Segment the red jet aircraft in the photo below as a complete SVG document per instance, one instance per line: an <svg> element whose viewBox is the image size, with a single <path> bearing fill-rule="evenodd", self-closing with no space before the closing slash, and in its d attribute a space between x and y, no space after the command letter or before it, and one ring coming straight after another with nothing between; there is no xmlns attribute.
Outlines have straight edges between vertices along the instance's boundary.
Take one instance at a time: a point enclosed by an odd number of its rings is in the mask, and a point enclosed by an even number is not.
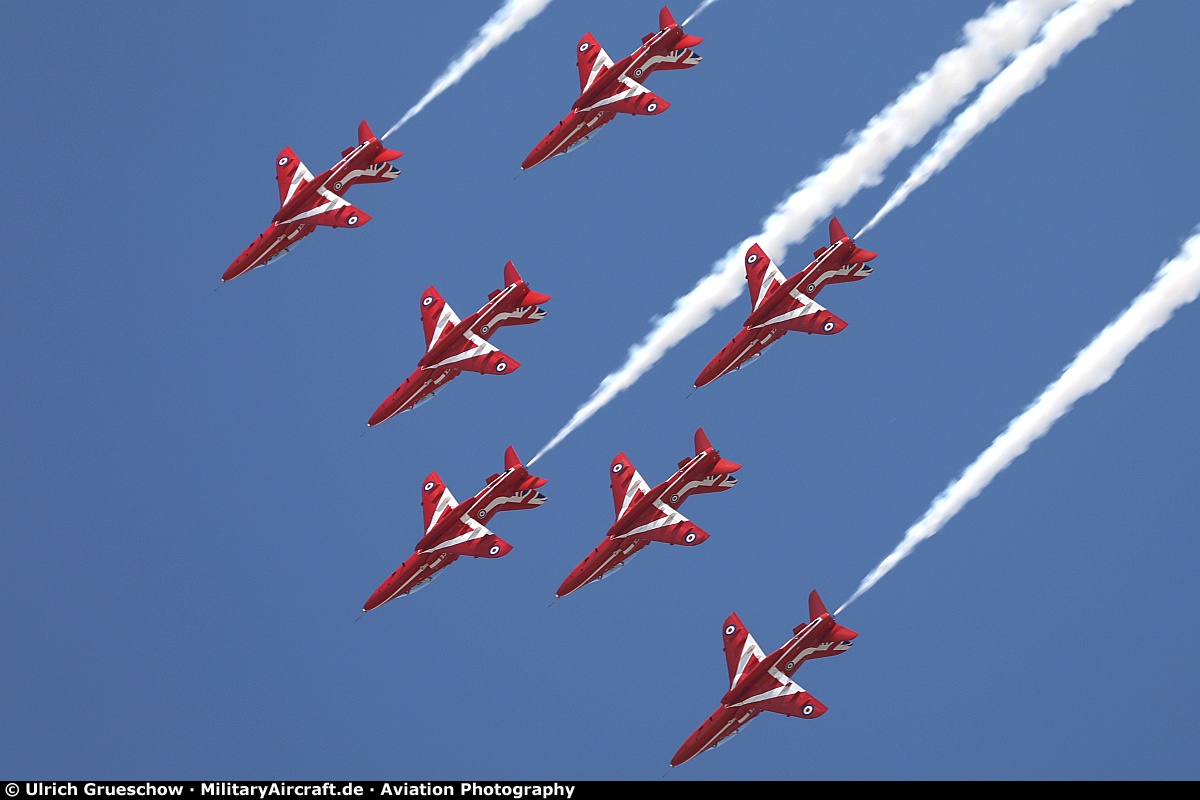
<svg viewBox="0 0 1200 800"><path fill-rule="evenodd" d="M393 180L401 173L388 162L402 156L402 152L383 147L364 119L359 126L359 144L344 151L339 162L315 178L289 146L281 151L276 161L277 177L281 206L270 225L231 265L221 279L227 281L284 255L300 240L312 232L317 225L350 228L361 227L372 218L341 197L349 187L358 183L379 183Z"/></svg>
<svg viewBox="0 0 1200 800"><path fill-rule="evenodd" d="M436 574L463 555L479 558L499 558L510 552L513 547L484 526L496 512L537 508L548 499L536 490L546 483L545 479L531 475L510 445L505 452L505 471L490 476L485 487L463 503L457 502L436 472L430 473L423 486L422 497L425 531L413 554L374 591L363 607L365 613L397 597L411 593L429 583Z"/></svg>
<svg viewBox="0 0 1200 800"><path fill-rule="evenodd" d="M427 348L416 369L376 410L367 424L373 426L403 411L409 410L429 399L448 382L465 370L494 375L509 374L521 365L487 341L497 328L507 325L535 323L545 317L545 312L537 304L548 302L552 297L530 290L510 260L504 266L505 288L490 293L488 302L477 312L461 321L435 288L431 286L422 295L421 312Z"/></svg>
<svg viewBox="0 0 1200 800"><path fill-rule="evenodd" d="M731 614L725 622L723 642L731 686L721 701L721 705L681 746L670 762L672 767L682 764L704 751L721 744L762 711L769 711L794 717L814 718L824 714L828 708L790 678L806 659L838 655L848 650L858 633L835 623L815 590L809 595L810 623L795 627L793 637L769 656L764 654L736 614Z"/></svg>
<svg viewBox="0 0 1200 800"><path fill-rule="evenodd" d="M590 582L598 580L624 565L634 555L652 541L689 546L697 545L707 540L709 535L676 510L690 494L725 491L738 482L730 473L740 469L742 465L721 458L701 427L695 434L695 456L681 461L677 473L651 489L623 452L612 461L610 472L616 518L606 537L569 575L556 592L556 597L562 597Z"/></svg>
<svg viewBox="0 0 1200 800"><path fill-rule="evenodd" d="M634 53L615 64L590 33L582 37L576 49L581 93L567 116L535 147L523 162L522 169L529 169L553 156L563 154L587 141L593 133L620 113L636 115L656 115L666 110L670 104L647 89L642 82L656 69L684 69L698 64L702 59L689 49L704 40L700 37L685 34L665 5L660 12L660 30L643 37L643 44Z"/></svg>
<svg viewBox="0 0 1200 800"><path fill-rule="evenodd" d="M803 270L786 280L758 244L752 245L745 255L745 268L753 310L743 324L743 329L708 363L693 385L699 387L747 364L789 331L833 335L844 329L847 323L813 300L825 285L860 280L873 272L865 263L877 257L877 253L857 248L834 216L829 225L830 245L814 252L814 260Z"/></svg>

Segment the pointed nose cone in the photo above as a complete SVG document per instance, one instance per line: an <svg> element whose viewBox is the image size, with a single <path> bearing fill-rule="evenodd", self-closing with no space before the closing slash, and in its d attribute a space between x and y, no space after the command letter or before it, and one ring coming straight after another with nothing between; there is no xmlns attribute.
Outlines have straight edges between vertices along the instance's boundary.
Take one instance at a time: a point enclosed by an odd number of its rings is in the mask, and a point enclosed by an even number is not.
<svg viewBox="0 0 1200 800"><path fill-rule="evenodd" d="M701 372L694 383L694 388L698 388L711 382L722 374L723 366L720 361L721 354L717 355Z"/></svg>

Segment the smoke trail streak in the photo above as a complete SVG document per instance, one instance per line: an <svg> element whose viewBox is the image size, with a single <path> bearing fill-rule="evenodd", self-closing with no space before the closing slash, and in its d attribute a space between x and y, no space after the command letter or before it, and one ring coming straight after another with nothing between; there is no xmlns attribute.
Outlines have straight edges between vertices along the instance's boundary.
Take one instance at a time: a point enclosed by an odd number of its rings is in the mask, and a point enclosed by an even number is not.
<svg viewBox="0 0 1200 800"><path fill-rule="evenodd" d="M544 10L552 0L508 0L481 28L465 51L453 61L419 101L405 113L403 117L379 139L384 140L421 111L434 99L460 80L474 66L496 47L503 43Z"/></svg>
<svg viewBox="0 0 1200 800"><path fill-rule="evenodd" d="M1198 226L1184 244L1179 255L1161 266L1153 282L1115 319L1092 340L1026 410L1010 422L1006 430L936 498L923 516L908 529L898 547L864 578L856 592L840 607L834 616L871 588L922 541L934 535L1035 441L1045 435L1056 421L1070 411L1076 401L1108 382L1130 353L1153 332L1165 325L1179 308L1195 300L1200 293L1200 230Z"/></svg>
<svg viewBox="0 0 1200 800"><path fill-rule="evenodd" d="M761 232L735 245L690 292L676 299L670 312L656 320L655 326L641 341L630 348L625 364L605 377L595 391L558 433L532 458L532 464L648 371L666 352L736 299L744 288L742 253L755 240L780 264L789 245L802 241L816 222L850 200L861 188L879 184L883 171L899 153L918 142L981 83L995 75L1012 55L1027 47L1045 20L1071 0L1010 0L1002 6L990 6L982 16L968 22L963 29L964 44L941 55L930 70L922 74L889 105L851 138L852 144L797 187L765 221Z"/></svg>
<svg viewBox="0 0 1200 800"><path fill-rule="evenodd" d="M889 213L905 201L910 194L947 166L977 134L1001 116L1022 96L1043 83L1049 70L1081 42L1095 35L1099 27L1118 10L1131 4L1135 0L1078 0L1049 20L1042 29L1039 41L1025 49L981 91L977 99L945 129L934 146L913 169L911 174L867 224L858 233L855 238L870 230Z"/></svg>
<svg viewBox="0 0 1200 800"><path fill-rule="evenodd" d="M703 0L699 6L680 25L681 28L686 26L702 13L701 12L717 1L715 0Z"/></svg>

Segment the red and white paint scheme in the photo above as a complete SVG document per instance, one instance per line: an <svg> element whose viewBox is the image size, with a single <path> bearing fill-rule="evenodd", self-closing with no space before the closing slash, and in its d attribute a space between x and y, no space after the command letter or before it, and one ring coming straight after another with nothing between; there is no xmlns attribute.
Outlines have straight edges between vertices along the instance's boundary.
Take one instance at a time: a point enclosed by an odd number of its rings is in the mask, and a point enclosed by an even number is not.
<svg viewBox="0 0 1200 800"><path fill-rule="evenodd" d="M412 554L372 594L362 609L367 612L397 597L412 593L430 582L436 574L464 555L476 558L499 558L512 551L513 547L484 526L497 512L537 508L548 499L536 490L546 483L545 479L531 475L510 445L505 452L505 471L490 476L485 487L462 504L455 500L437 472L430 473L422 487L422 504L425 532Z"/></svg>
<svg viewBox="0 0 1200 800"><path fill-rule="evenodd" d="M735 613L726 619L723 631L723 643L731 685L716 711L683 743L670 762L673 768L726 741L763 710L808 719L822 715L828 708L790 678L806 659L838 655L849 649L858 633L836 623L814 589L809 596L810 622L796 627L791 638L781 647L769 655L764 654Z"/></svg>
<svg viewBox="0 0 1200 800"><path fill-rule="evenodd" d="M860 280L873 272L865 263L879 254L857 247L834 216L829 225L830 245L814 252L814 260L802 271L786 280L757 243L748 248L745 258L745 269L753 310L743 324L742 330L708 363L695 382L696 387L703 386L759 357L764 350L789 331L828 335L840 333L847 323L813 300L825 285Z"/></svg>
<svg viewBox="0 0 1200 800"><path fill-rule="evenodd" d="M642 82L657 69L688 69L702 60L690 48L702 42L703 38L685 34L665 5L660 12L660 31L643 36L641 48L615 64L590 32L577 44L577 62L581 92L570 113L531 151L522 164L522 169L528 169L554 156L563 154L583 143L597 130L620 113L635 115L658 115L671 105L646 88Z"/></svg>
<svg viewBox="0 0 1200 800"><path fill-rule="evenodd" d="M376 410L369 419L368 426L373 426L401 412L411 409L429 399L447 383L465 370L488 375L503 375L515 371L521 364L487 342L496 329L508 325L530 324L543 319L546 312L537 305L551 300L550 296L530 290L510 260L504 266L505 288L489 293L488 302L477 312L461 320L432 285L421 295L421 313L427 348L416 369Z"/></svg>
<svg viewBox="0 0 1200 800"><path fill-rule="evenodd" d="M737 484L737 479L730 475L742 466L722 458L701 429L695 433L695 456L681 461L675 474L651 489L623 452L614 457L610 470L616 520L604 539L568 576L556 592L556 597L562 597L588 583L599 580L624 565L650 542L656 541L674 545L695 546L707 540L710 536L677 510L690 494L724 491Z"/></svg>
<svg viewBox="0 0 1200 800"><path fill-rule="evenodd" d="M388 162L403 156L402 152L384 147L364 119L358 127L359 145L343 151L341 160L330 169L315 177L289 147L281 151L275 163L281 206L268 228L232 263L221 279L227 281L284 255L301 239L309 234L319 225L341 228L356 228L365 224L372 218L343 199L343 195L350 186L360 183L379 183L393 180L401 173Z"/></svg>

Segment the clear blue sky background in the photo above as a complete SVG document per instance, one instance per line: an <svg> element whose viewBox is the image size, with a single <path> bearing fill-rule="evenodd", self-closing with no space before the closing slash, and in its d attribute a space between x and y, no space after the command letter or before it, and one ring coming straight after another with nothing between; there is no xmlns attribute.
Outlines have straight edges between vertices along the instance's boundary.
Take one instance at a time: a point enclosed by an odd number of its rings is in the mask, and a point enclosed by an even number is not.
<svg viewBox="0 0 1200 800"><path fill-rule="evenodd" d="M375 219L360 231L319 229L285 259L220 286L220 275L277 210L273 160L289 144L316 173L334 163L364 117L382 133L418 98L498 7L497 0L443 3L10 4L0 36L4 256L0 516L0 774L30 778L660 779L678 745L716 707L727 686L720 630L735 611L768 651L807 618L806 595L815 587L835 609L897 543L930 502L1151 279L1199 220L1197 3L1144 0L1118 13L938 176L860 242L880 254L870 280L829 289L820 300L850 324L838 337L789 336L754 366L689 395L695 375L740 326L749 306L745 294L536 465L550 502L491 523L516 549L500 561L461 559L427 589L358 618L367 595L410 553L421 533L420 481L436 468L460 500L480 489L510 443L527 459L545 444L670 304L946 49L986 2L717 2L692 24L704 63L647 82L673 106L658 118L618 118L585 147L522 174L518 164L576 98L574 44L588 30L618 59L656 27L659 3L559 0L391 138L403 176L347 195ZM669 773L668 779L1200 779L1197 478L1198 309L1186 307L975 501L838 619L862 634L847 655L806 664L796 679L831 709L815 722L763 714L730 742ZM692 498L682 510L713 536L697 549L654 545L612 578L549 605L560 582L612 524L607 465L623 449L652 484L688 455L701 424L724 456L745 465L735 490ZM466 373L430 403L367 431L366 419L420 358L419 292L433 283L462 316L481 306L511 258L534 289L553 295L542 323L505 329L492 340L524 365L503 379ZM933 136L837 213L852 233L874 213ZM791 275L824 240L823 222L782 266Z"/></svg>

